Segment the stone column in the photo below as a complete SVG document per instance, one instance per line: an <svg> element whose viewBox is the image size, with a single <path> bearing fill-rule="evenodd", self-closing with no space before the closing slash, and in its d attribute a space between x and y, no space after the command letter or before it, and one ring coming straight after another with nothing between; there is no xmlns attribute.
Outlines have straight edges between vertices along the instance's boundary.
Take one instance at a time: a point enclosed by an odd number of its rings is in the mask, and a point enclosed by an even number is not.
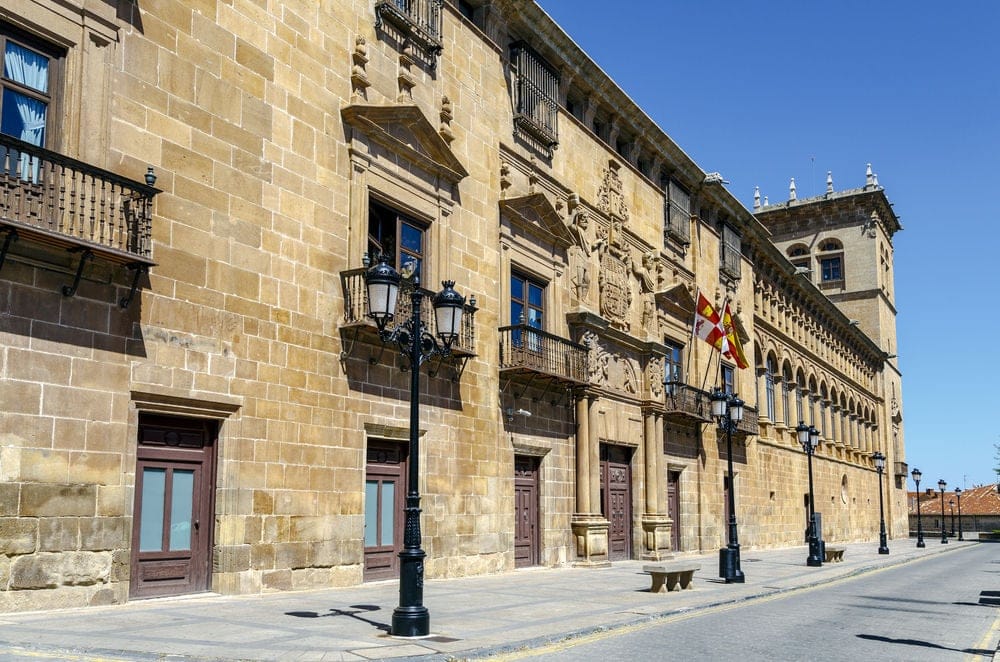
<svg viewBox="0 0 1000 662"><path fill-rule="evenodd" d="M642 558L648 560L661 560L667 556L670 548L670 520L665 510L665 491L661 489L662 475L662 422L654 411L647 408L644 412L644 468L645 490L645 511L642 517L642 523L644 547Z"/></svg>
<svg viewBox="0 0 1000 662"><path fill-rule="evenodd" d="M599 445L597 437L597 427L594 419L596 415L593 398L584 394L577 400L576 479L577 498L576 503L577 512L572 515L571 526L575 541L577 560L573 565L587 567L601 567L609 565L608 552L609 546L608 541L609 523L600 513Z"/></svg>

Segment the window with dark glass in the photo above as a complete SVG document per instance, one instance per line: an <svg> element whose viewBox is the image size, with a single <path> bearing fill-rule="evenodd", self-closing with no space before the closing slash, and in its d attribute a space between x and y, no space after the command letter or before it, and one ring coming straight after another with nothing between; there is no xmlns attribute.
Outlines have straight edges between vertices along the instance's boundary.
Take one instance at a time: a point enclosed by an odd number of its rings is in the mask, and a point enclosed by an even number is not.
<svg viewBox="0 0 1000 662"><path fill-rule="evenodd" d="M381 254L386 256L390 265L407 275L422 277L422 268L425 258L425 226L417 221L379 202L372 200L369 206L368 250L372 259Z"/></svg>
<svg viewBox="0 0 1000 662"><path fill-rule="evenodd" d="M820 253L819 258L822 282L840 281L844 279L843 266L843 245L838 239L828 239L820 243L819 248Z"/></svg>
<svg viewBox="0 0 1000 662"><path fill-rule="evenodd" d="M677 383L684 383L682 364L682 347L678 344L671 342L665 343L667 350L665 357L664 374L665 381L671 381Z"/></svg>
<svg viewBox="0 0 1000 662"><path fill-rule="evenodd" d="M722 388L725 393L732 395L735 391L735 371L732 366L722 365L721 368L721 372Z"/></svg>
<svg viewBox="0 0 1000 662"><path fill-rule="evenodd" d="M543 330L544 296L544 285L524 275L514 272L511 277L511 288L510 317L512 325L523 325L533 329ZM531 349L540 349L541 338L526 330L524 331L529 334L529 338L522 338L522 329L515 329L513 336L514 345L519 347L525 344Z"/></svg>

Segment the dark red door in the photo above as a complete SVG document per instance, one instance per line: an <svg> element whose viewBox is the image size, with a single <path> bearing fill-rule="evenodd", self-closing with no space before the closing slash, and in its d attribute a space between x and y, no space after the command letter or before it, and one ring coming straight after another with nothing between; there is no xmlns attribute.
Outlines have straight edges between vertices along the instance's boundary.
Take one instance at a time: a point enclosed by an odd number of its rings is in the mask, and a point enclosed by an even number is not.
<svg viewBox="0 0 1000 662"><path fill-rule="evenodd" d="M536 458L525 456L515 456L515 538L514 543L515 567L524 567L538 565L539 561L538 488L538 462Z"/></svg>
<svg viewBox="0 0 1000 662"><path fill-rule="evenodd" d="M406 480L405 445L392 443L371 443L368 449L366 466L365 487L364 580L369 581L399 577L398 555L403 545L403 532Z"/></svg>
<svg viewBox="0 0 1000 662"><path fill-rule="evenodd" d="M140 420L138 445L132 542L130 597L137 598L185 594L210 590L211 554L214 502L214 458L215 422L209 421L144 415Z"/></svg>
<svg viewBox="0 0 1000 662"><path fill-rule="evenodd" d="M631 471L630 466L631 450L621 446L601 445L602 514L609 520L609 560L626 560L631 558L631 518Z"/></svg>
<svg viewBox="0 0 1000 662"><path fill-rule="evenodd" d="M671 537L671 549L677 552L680 548L680 521L679 492L680 472L672 471L668 471L668 478L667 494L668 506L668 514L672 520Z"/></svg>

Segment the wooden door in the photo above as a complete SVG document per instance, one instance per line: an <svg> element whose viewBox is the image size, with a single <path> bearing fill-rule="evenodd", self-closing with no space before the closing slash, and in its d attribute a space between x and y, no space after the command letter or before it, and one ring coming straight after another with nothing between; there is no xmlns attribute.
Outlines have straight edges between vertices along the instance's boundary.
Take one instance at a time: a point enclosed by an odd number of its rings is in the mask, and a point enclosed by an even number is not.
<svg viewBox="0 0 1000 662"><path fill-rule="evenodd" d="M618 446L601 445L602 514L609 520L609 560L626 560L631 558L631 550L632 519L631 506L632 497L631 488L630 449Z"/></svg>
<svg viewBox="0 0 1000 662"><path fill-rule="evenodd" d="M212 421L154 416L140 417L132 539L130 597L139 598L186 594L209 590L211 578L211 555L214 503L214 447L216 423Z"/></svg>
<svg viewBox="0 0 1000 662"><path fill-rule="evenodd" d="M524 567L538 565L540 559L538 496L538 463L537 458L526 456L515 456L515 538L514 543L515 567Z"/></svg>
<svg viewBox="0 0 1000 662"><path fill-rule="evenodd" d="M406 487L406 448L403 444L375 442L368 447L365 482L364 581L396 578L399 574L399 553L403 547L405 495Z"/></svg>
<svg viewBox="0 0 1000 662"><path fill-rule="evenodd" d="M676 551L680 551L680 521L679 492L680 472L673 471L669 471L667 489L668 513L672 521L671 534L671 550Z"/></svg>

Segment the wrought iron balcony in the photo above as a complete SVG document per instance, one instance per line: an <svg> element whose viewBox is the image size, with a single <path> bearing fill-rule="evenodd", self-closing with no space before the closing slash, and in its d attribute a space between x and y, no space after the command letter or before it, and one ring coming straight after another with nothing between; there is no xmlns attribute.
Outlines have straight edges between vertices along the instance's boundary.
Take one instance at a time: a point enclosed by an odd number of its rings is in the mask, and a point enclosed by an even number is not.
<svg viewBox="0 0 1000 662"><path fill-rule="evenodd" d="M157 189L19 140L0 134L0 221L3 225L52 243L88 248L119 262L139 261L150 263L151 233L151 205Z"/></svg>
<svg viewBox="0 0 1000 662"><path fill-rule="evenodd" d="M500 371L504 373L526 375L532 378L539 376L570 384L586 384L588 377L588 347L524 324L499 328L500 342Z"/></svg>
<svg viewBox="0 0 1000 662"><path fill-rule="evenodd" d="M375 5L376 19L376 26L381 26L383 21L389 23L405 34L429 56L434 57L443 50L441 35L441 16L442 0L378 0Z"/></svg>
<svg viewBox="0 0 1000 662"><path fill-rule="evenodd" d="M367 292L364 276L365 268L357 268L340 272L345 305L343 327L353 328L370 333L377 338L376 326L367 314L368 309ZM473 296L464 308L461 333L452 346L452 354L459 357L475 356L475 330L474 317L477 310ZM402 288L397 301L394 321L399 322L409 319L412 314L412 300ZM433 326L436 322L432 304L435 293L424 288L420 288L426 295L421 302L421 318L427 323ZM388 327L392 330L392 322Z"/></svg>
<svg viewBox="0 0 1000 662"><path fill-rule="evenodd" d="M665 397L666 414L668 419L689 419L700 422L712 421L710 395L699 389L685 385L675 387L673 396L668 393Z"/></svg>
<svg viewBox="0 0 1000 662"><path fill-rule="evenodd" d="M134 294L140 277L151 265L151 234L152 200L159 191L153 187L155 178L150 167L144 184L0 133L0 231L5 235L0 242L0 269L14 241L28 241L71 251L80 256L76 282L62 289L66 296L74 294L87 261L95 257L126 266L135 271L131 294L120 302L125 308Z"/></svg>

